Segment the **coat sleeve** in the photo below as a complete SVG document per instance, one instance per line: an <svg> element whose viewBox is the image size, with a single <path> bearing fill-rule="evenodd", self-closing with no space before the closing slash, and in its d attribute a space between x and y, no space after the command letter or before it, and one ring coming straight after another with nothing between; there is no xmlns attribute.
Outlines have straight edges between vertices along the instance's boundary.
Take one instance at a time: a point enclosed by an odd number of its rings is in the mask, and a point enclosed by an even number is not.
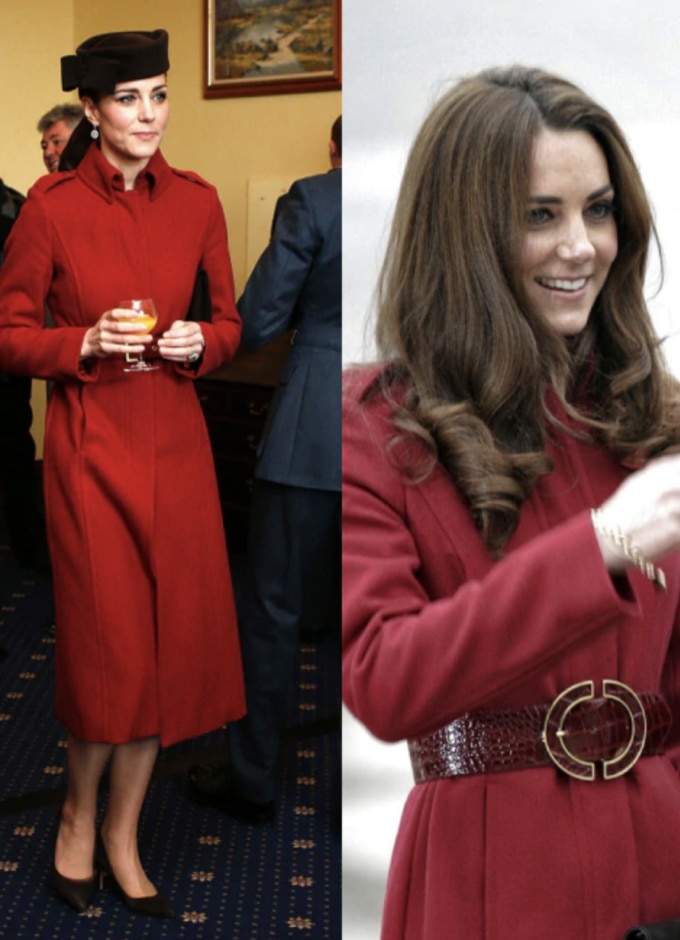
<svg viewBox="0 0 680 940"><path fill-rule="evenodd" d="M33 189L30 193L6 243L5 261L0 270L0 370L44 379L94 381L97 368L90 370L79 358L87 326L64 326L47 329L44 325L45 306L53 274L54 262L53 229L45 209L42 194Z"/></svg>
<svg viewBox="0 0 680 940"><path fill-rule="evenodd" d="M574 644L583 643L589 634L620 626L622 616L634 621L642 615L632 587L619 594L603 563L588 511L540 534L489 568L487 575L466 581L461 558L452 560L450 595L432 599L425 588L421 553L408 521L407 502L408 483L404 483L388 456L385 432L357 405L346 408L343 419L343 693L347 706L375 736L391 742L432 732L463 713L487 706L547 669ZM578 586L565 592L565 584Z"/></svg>
<svg viewBox="0 0 680 940"><path fill-rule="evenodd" d="M243 321L243 341L246 345L257 347L272 341L292 326L297 301L323 237L315 212L314 202L307 188L298 181L291 188L277 213L271 240L252 271L238 305Z"/></svg>
<svg viewBox="0 0 680 940"><path fill-rule="evenodd" d="M200 263L208 275L212 312L212 321L200 324L206 343L203 355L196 368L178 365L177 369L184 375L198 377L217 368L232 359L239 345L243 326L235 302L235 291L233 273L229 250L227 227L223 210L216 191L211 187L212 195L210 213L205 242Z"/></svg>

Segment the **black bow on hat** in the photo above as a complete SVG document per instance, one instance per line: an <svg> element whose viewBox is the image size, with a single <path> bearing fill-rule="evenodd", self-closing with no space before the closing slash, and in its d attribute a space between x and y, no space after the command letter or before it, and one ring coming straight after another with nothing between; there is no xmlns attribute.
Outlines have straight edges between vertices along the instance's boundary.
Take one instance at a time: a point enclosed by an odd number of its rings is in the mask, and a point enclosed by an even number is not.
<svg viewBox="0 0 680 940"><path fill-rule="evenodd" d="M83 42L77 49L76 54L61 57L62 90L67 91L77 88L90 89L107 94L113 93L117 83L147 78L166 73L169 68L168 49L168 33L161 28L150 32L118 32L97 35Z"/></svg>

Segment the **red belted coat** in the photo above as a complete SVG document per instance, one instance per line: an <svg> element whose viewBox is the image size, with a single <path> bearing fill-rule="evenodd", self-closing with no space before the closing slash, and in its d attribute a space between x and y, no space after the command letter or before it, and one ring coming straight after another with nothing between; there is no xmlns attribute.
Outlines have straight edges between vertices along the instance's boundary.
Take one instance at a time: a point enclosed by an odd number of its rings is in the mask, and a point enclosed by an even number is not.
<svg viewBox="0 0 680 940"><path fill-rule="evenodd" d="M193 379L232 358L241 338L224 217L215 189L194 174L171 169L158 151L131 191L125 191L122 177L93 144L77 170L41 178L32 189L11 238L0 277L0 368L55 381L48 405L44 455L44 478L49 542L54 576L57 633L56 715L78 738L116 744L157 734L164 746L212 730L244 713L244 695L232 589L211 449ZM207 346L197 371L160 361L160 370L146 373L124 373L122 358L78 360L84 333L109 309L126 297L154 297L159 314L158 333L186 315L198 266L208 270L213 304L213 322L202 326ZM43 328L45 304L53 317L54 328Z"/></svg>
<svg viewBox="0 0 680 940"><path fill-rule="evenodd" d="M410 484L399 474L387 445L393 433L385 401L360 404L365 378L348 379L343 428L344 651L343 688L347 705L375 736L391 742L426 735L465 713L549 703L565 689L584 680L618 679L639 692L664 691L675 719L668 746L678 745L680 557L676 554L662 561L669 587L662 593L635 570L615 585L601 558L590 515L629 473L601 446L582 442L563 432L552 431L548 447L555 471L542 478L522 508L519 526L500 562L489 557L459 492L440 465L424 483ZM575 940L619 940L631 925L680 917L680 780L670 751L663 756L642 757L629 773L615 780L577 781L551 766L425 782L413 787L406 804L391 864L383 921L382 940Z"/></svg>

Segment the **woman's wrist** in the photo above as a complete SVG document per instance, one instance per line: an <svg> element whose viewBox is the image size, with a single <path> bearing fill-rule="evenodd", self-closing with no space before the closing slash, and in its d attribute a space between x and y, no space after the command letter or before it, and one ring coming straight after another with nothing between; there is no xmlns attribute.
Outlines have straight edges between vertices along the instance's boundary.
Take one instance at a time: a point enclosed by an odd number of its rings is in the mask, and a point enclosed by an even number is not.
<svg viewBox="0 0 680 940"><path fill-rule="evenodd" d="M80 360L90 358L94 353L94 347L90 340L90 336L93 328L89 328L84 335L81 347L80 356Z"/></svg>

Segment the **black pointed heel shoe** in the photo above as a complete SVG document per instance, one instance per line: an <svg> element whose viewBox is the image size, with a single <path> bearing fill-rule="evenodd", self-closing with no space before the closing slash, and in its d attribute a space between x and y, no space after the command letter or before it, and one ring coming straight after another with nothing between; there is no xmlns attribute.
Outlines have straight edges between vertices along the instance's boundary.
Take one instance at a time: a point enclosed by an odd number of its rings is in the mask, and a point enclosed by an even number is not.
<svg viewBox="0 0 680 940"><path fill-rule="evenodd" d="M93 876L85 879L70 879L63 875L57 870L54 858L50 866L49 876L51 885L54 892L59 898L79 913L84 913L91 905L97 890L97 874L96 867ZM56 854L56 844L62 819L60 809L54 821L53 828L53 838Z"/></svg>
<svg viewBox="0 0 680 940"><path fill-rule="evenodd" d="M83 913L92 905L97 888L97 881L96 874L87 879L69 879L58 872L53 861L50 868L50 880L53 890L58 897L79 913Z"/></svg>
<svg viewBox="0 0 680 940"><path fill-rule="evenodd" d="M138 898L134 898L127 895L117 880L113 872L101 834L97 834L95 850L95 863L100 873L100 884L103 884L104 877L108 876L128 909L132 912L148 916L170 918L174 917L174 912L170 901L161 893L157 891L155 895Z"/></svg>

